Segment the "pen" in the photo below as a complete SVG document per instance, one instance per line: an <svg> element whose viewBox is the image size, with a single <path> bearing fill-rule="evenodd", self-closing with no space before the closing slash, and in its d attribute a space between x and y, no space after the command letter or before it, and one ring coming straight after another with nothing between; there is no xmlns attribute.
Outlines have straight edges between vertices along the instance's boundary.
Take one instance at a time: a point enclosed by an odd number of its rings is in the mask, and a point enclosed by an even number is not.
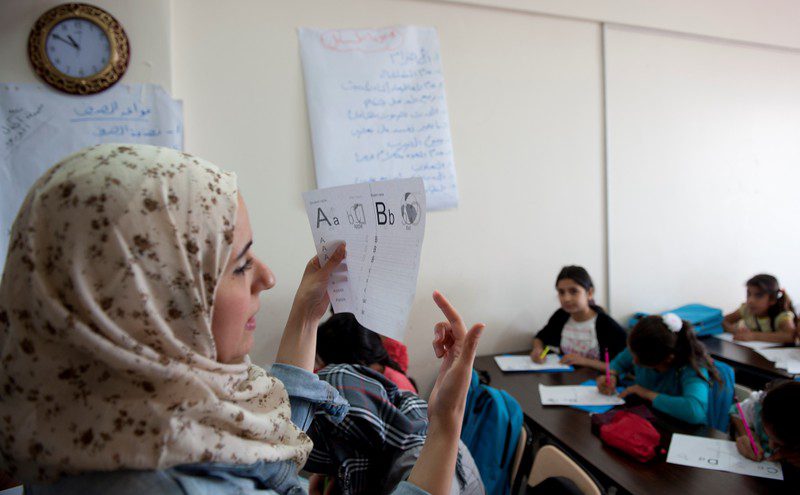
<svg viewBox="0 0 800 495"><path fill-rule="evenodd" d="M541 354L540 355L540 359L544 359L550 350L550 348L549 346L545 346L545 347Z"/></svg>
<svg viewBox="0 0 800 495"><path fill-rule="evenodd" d="M745 429L754 453L757 457L759 455L759 451L757 446L752 435L751 431L740 404L737 400L736 405L738 410Z"/></svg>

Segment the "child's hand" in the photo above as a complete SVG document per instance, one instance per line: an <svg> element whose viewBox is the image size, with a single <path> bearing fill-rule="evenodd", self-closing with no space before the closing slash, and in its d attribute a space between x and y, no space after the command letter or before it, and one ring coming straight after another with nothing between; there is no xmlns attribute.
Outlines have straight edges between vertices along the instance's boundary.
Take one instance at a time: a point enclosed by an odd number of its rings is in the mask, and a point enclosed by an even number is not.
<svg viewBox="0 0 800 495"><path fill-rule="evenodd" d="M637 384L630 386L621 392L619 396L623 398L633 395L639 396L643 399L650 401L654 400L658 394Z"/></svg>
<svg viewBox="0 0 800 495"><path fill-rule="evenodd" d="M745 457L754 461L759 462L763 460L763 456L764 452L760 448L757 456L753 451L752 446L748 436L747 435L743 435L736 438L736 446L739 453Z"/></svg>
<svg viewBox="0 0 800 495"><path fill-rule="evenodd" d="M586 366L591 360L578 354L571 353L563 356L560 361L562 364L582 366Z"/></svg>
<svg viewBox="0 0 800 495"><path fill-rule="evenodd" d="M755 340L755 334L750 329L743 327L739 327L734 332L734 340L743 341L750 341Z"/></svg>
<svg viewBox="0 0 800 495"><path fill-rule="evenodd" d="M541 355L543 351L543 349L535 347L534 347L530 354L530 356L533 362L540 364L544 363L545 361L546 355L545 357L541 357Z"/></svg>
<svg viewBox="0 0 800 495"><path fill-rule="evenodd" d="M800 452L796 452L790 449L786 449L781 447L774 448L772 455L766 460L773 462L786 462L794 466L800 466Z"/></svg>
<svg viewBox="0 0 800 495"><path fill-rule="evenodd" d="M616 393L617 376L615 374L611 374L608 383L605 375L598 376L597 381L598 390L603 394L608 395L615 395Z"/></svg>

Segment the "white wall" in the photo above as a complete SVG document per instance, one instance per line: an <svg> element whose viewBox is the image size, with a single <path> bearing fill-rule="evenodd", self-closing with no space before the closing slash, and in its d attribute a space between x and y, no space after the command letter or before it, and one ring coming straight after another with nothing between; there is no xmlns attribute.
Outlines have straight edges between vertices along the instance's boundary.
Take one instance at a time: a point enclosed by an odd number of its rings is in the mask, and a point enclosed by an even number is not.
<svg viewBox="0 0 800 495"><path fill-rule="evenodd" d="M91 0L90 3L105 10L117 19L125 30L130 42L131 57L130 66L120 82L125 83L150 82L160 84L169 92L172 86L171 39L170 35L172 27L171 1L165 0ZM30 66L27 56L27 46L29 33L38 17L51 8L65 2L57 0L1 0L0 5L0 79L4 82L31 83L40 82Z"/></svg>
<svg viewBox="0 0 800 495"><path fill-rule="evenodd" d="M639 27L778 46L800 48L800 31L796 28L800 15L800 3L795 0L430 0L450 3L480 5L500 9Z"/></svg>
<svg viewBox="0 0 800 495"><path fill-rule="evenodd" d="M407 340L416 378L427 389L437 368L430 346L432 327L440 318L429 296L435 288L444 291L471 322L482 320L488 324L480 352L522 349L557 307L554 280L563 263L584 263L603 287L602 142L600 46L600 25L432 3L362 0L331 2L324 0L277 3L241 1L228 8L215 1L178 0L174 5L175 95L185 101L187 149L237 172L251 213L257 252L276 273L278 286L264 296L254 357L258 362L271 361L304 263L315 252L300 193L315 186L296 27L324 27L381 26L405 23L436 26L439 32L461 200L458 210L429 213L416 301L412 310Z"/></svg>
<svg viewBox="0 0 800 495"><path fill-rule="evenodd" d="M257 252L277 272L278 286L264 296L254 357L260 363L271 361L303 266L314 250L299 193L315 186L313 166L296 34L296 27L363 27L402 24L430 25L439 28L462 205L457 210L430 213L417 295L407 336L416 377L426 391L437 368L429 348L430 331L438 316L428 296L435 287L449 295L470 321L484 320L489 325L479 352L485 353L523 348L557 305L552 282L560 266L570 263L584 264L595 278L601 303L607 303L605 261L604 132L601 21L790 47L800 47L800 4L792 0L719 0L654 2L650 0L343 0L238 0L226 3L210 0L100 0L93 2L115 15L126 28L132 45L132 64L123 82L157 82L185 101L186 148L238 173L254 224ZM771 224L763 236L779 238L774 244L750 242L746 230L767 213L763 205L743 206L753 195L768 196L774 187L783 211L797 210L788 188L796 181L797 56L658 33L610 40L609 64L622 70L609 79L613 100L609 111L610 223L611 303L616 317L635 309L660 309L694 298L727 307L742 299L742 281L757 270L774 270L792 293L800 290L790 248L798 244L791 225ZM0 6L0 79L17 82L36 81L25 56L28 31L37 17L58 0L2 0ZM660 222L674 229L677 223L692 225L689 237L724 230L723 246L699 244L641 249L642 232L648 240L664 238ZM657 195L640 194L653 181L677 193L682 205L675 211ZM715 179L728 170L738 171L744 179L684 189L689 178ZM755 161L788 180L774 184L749 177ZM690 132L680 126L686 120L662 102L693 102ZM675 146L652 138L672 132L689 155L675 158ZM619 145L638 132L650 129L636 146ZM720 94L693 100L696 91L720 87ZM740 124L755 116L763 128L749 131ZM739 63L759 69L740 77ZM716 152L719 146L731 146L722 159ZM702 169L675 163L684 158ZM744 103L734 108L726 103L730 98ZM661 285L642 282L656 278Z"/></svg>
<svg viewBox="0 0 800 495"><path fill-rule="evenodd" d="M745 299L744 281L758 272L774 273L795 300L800 289L800 230L796 229L800 194L800 51L780 50L628 29L608 28L605 36L607 84L610 271L612 305L615 315L626 315L636 310L657 311L688 302L701 302L733 310Z"/></svg>

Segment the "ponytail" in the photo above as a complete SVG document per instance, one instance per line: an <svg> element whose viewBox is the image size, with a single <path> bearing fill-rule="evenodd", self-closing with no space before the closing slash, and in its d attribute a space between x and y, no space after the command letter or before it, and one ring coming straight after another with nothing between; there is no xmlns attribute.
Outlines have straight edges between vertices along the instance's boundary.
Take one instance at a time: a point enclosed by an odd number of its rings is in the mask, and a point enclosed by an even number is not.
<svg viewBox="0 0 800 495"><path fill-rule="evenodd" d="M678 368L688 365L702 377L701 368L706 368L710 377L719 383L723 381L713 362L702 343L700 343L692 326L688 321L680 320L681 327L676 331L672 331L667 325L664 317L657 315L652 315L640 319L631 332L628 338L628 346L642 364L646 366L655 366L667 359L670 355L674 356L673 365ZM675 321L679 319L673 315Z"/></svg>

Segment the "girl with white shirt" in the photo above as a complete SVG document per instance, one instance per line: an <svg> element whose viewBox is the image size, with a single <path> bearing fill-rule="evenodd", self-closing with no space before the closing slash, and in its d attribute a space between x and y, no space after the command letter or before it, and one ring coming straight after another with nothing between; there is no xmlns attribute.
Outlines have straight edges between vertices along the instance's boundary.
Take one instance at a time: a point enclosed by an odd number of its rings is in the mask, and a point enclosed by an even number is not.
<svg viewBox="0 0 800 495"><path fill-rule="evenodd" d="M605 370L604 352L608 351L610 359L626 348L626 334L622 327L599 306L594 303L594 287L591 277L583 267L573 265L564 267L558 275L556 285L561 308L554 313L545 327L535 335L531 357L533 361L540 363L544 361L543 353L545 346L559 347L563 355L561 362L565 364L584 366L599 370Z"/></svg>

